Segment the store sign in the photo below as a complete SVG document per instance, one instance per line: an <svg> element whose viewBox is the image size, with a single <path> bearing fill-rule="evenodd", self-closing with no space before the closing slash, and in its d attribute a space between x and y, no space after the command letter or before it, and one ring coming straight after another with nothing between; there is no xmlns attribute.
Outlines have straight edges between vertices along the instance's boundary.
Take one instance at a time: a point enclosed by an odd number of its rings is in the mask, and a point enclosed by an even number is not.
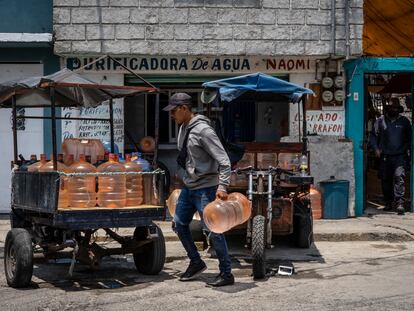
<svg viewBox="0 0 414 311"><path fill-rule="evenodd" d="M344 111L335 111L308 110L306 113L307 130L309 134L315 134L325 136L344 136L344 130L345 116ZM301 114L300 118L298 117L297 109L291 109L291 113L290 132L291 135L297 135L299 130L299 121L301 127L303 118Z"/></svg>
<svg viewBox="0 0 414 311"><path fill-rule="evenodd" d="M95 139L99 139L102 141L110 141L110 127L109 122L105 122L90 120L62 120L62 140L68 138ZM102 105L95 108L84 108L80 109L76 108L62 108L62 116L69 118L98 118L109 119L109 105ZM122 100L118 102L120 100L114 100L114 141L118 146L119 150L123 150L124 136L124 116Z"/></svg>
<svg viewBox="0 0 414 311"><path fill-rule="evenodd" d="M246 57L242 56L224 57L211 57L179 56L175 57L167 56L137 56L135 57L129 56L127 57L117 57L116 60L129 69L140 74L148 73L155 74L170 74L174 73L197 74L228 73L245 74L254 72L275 73L315 72L315 59L307 57ZM103 73L120 72L128 72L120 64L108 58L104 58L84 68L85 72L99 72ZM73 70L78 69L98 59L98 57L70 57L63 60L66 67Z"/></svg>

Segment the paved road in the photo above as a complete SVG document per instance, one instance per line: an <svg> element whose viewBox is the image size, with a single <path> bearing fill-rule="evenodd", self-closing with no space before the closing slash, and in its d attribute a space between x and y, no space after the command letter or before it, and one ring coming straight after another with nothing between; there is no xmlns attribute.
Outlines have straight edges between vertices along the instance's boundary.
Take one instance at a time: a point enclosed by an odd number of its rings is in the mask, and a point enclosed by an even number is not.
<svg viewBox="0 0 414 311"><path fill-rule="evenodd" d="M244 310L414 310L414 242L389 243L380 241L370 242L317 242L315 246L308 250L293 249L286 246L280 246L270 251L268 255L269 267L276 267L281 263L293 263L297 273L290 277L272 276L262 281L254 281L251 277L251 267L248 252L235 241L231 242L231 249L236 285L215 290L206 286L206 281L217 274L217 262L206 252L202 253L209 269L196 281L184 283L178 281L177 277L187 264L183 250L179 242L167 242L168 259L164 271L158 276L150 277L137 274L131 256L112 257L105 260L98 271L91 271L87 266L77 265L72 279L66 276L69 264L65 260L46 262L41 258L36 260L32 286L28 289L18 290L7 287L4 276L3 264L0 265L0 310L123 310ZM0 241L0 256L2 261L4 246Z"/></svg>

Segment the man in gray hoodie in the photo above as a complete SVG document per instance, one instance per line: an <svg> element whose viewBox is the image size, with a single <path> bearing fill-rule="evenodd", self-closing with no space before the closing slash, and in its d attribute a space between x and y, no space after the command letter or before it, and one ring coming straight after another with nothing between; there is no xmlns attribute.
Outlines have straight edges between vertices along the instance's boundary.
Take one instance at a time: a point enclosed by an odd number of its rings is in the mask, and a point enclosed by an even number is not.
<svg viewBox="0 0 414 311"><path fill-rule="evenodd" d="M178 200L173 221L175 229L190 260L187 270L181 275L180 281L188 281L194 279L207 268L195 245L190 232L189 225L195 212L199 213L202 219L203 210L206 205L215 199L227 200L226 188L229 184L230 180L231 167L229 158L214 130L211 126L208 118L202 115L195 115L191 110L191 96L185 93L176 93L170 98L169 105L163 109L171 112L171 116L180 127L177 141L177 145L180 152L177 161L181 171L184 185ZM234 277L231 272L231 262L224 234L216 234L212 232L210 236L219 261L220 274L208 285L215 286L222 286L234 284Z"/></svg>

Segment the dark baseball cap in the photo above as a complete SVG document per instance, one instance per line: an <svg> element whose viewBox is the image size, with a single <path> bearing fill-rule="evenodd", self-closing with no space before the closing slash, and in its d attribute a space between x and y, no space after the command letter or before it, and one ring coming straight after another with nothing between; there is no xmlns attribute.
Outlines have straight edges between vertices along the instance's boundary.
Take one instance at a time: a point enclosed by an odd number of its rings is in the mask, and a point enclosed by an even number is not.
<svg viewBox="0 0 414 311"><path fill-rule="evenodd" d="M172 95L169 100L169 105L164 108L163 110L166 111L170 111L177 107L178 106L184 105L188 105L191 106L192 101L192 97L186 93L177 93L173 95Z"/></svg>

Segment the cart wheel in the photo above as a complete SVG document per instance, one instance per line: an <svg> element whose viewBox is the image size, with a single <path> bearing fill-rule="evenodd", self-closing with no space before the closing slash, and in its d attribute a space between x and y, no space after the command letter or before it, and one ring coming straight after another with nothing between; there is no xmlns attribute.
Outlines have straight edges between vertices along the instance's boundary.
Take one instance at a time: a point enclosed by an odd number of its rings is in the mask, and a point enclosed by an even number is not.
<svg viewBox="0 0 414 311"><path fill-rule="evenodd" d="M261 215L258 215L253 218L252 229L252 245L253 267L253 277L256 279L260 279L265 277L266 271L265 245L265 217Z"/></svg>
<svg viewBox="0 0 414 311"><path fill-rule="evenodd" d="M24 228L30 226L30 224L28 223L16 212L12 210L10 213L10 224L12 229L15 228Z"/></svg>
<svg viewBox="0 0 414 311"><path fill-rule="evenodd" d="M147 244L145 244L139 252L133 254L134 261L137 269L140 273L148 275L156 275L163 269L165 261L166 255L165 240L161 230L157 225L158 238L153 239L153 241ZM146 239L147 229L146 227L137 227L134 232L134 238L141 241Z"/></svg>
<svg viewBox="0 0 414 311"><path fill-rule="evenodd" d="M165 172L164 189L165 194L167 194L169 192L171 180L171 176L170 172L168 168L163 162L159 161L157 161L158 168L159 168ZM159 176L158 174L157 176ZM165 199L164 200L165 202Z"/></svg>
<svg viewBox="0 0 414 311"><path fill-rule="evenodd" d="M27 287L31 281L33 270L33 248L31 236L27 230L20 228L16 228L9 231L6 237L5 245L4 266L7 283L10 287L16 288Z"/></svg>
<svg viewBox="0 0 414 311"><path fill-rule="evenodd" d="M308 248L312 245L313 241L313 226L312 211L310 207L304 206L302 204L295 206L294 223L294 237L296 246L300 248Z"/></svg>

